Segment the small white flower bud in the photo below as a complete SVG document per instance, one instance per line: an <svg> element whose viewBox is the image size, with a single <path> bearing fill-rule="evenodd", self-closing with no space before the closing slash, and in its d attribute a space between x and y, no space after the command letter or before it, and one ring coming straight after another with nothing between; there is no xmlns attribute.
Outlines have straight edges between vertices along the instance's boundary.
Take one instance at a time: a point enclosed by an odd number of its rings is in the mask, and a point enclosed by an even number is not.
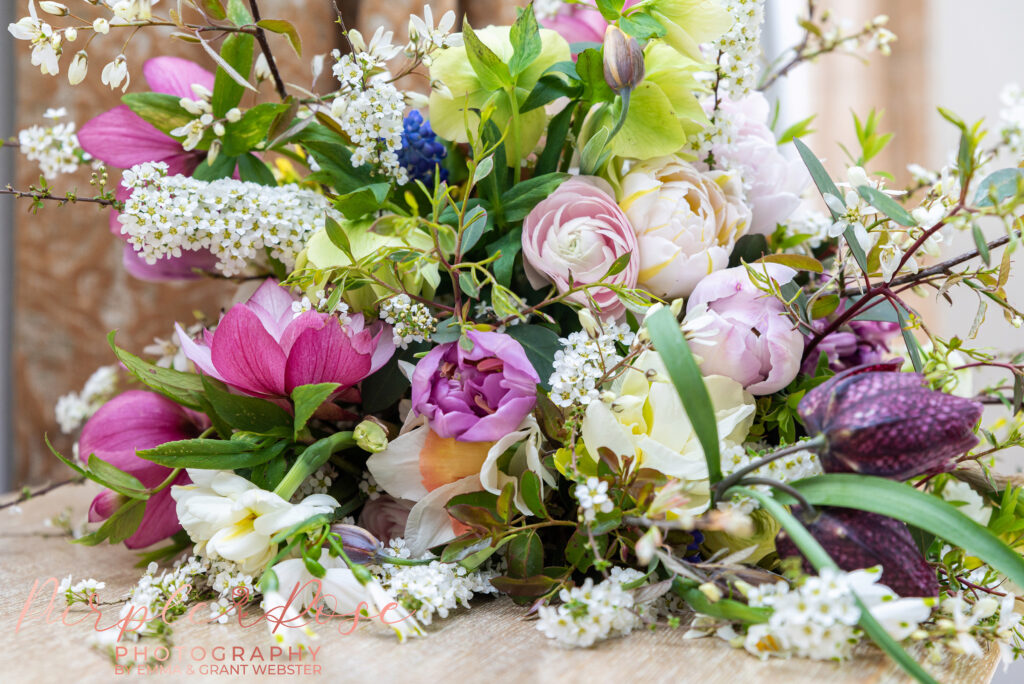
<svg viewBox="0 0 1024 684"><path fill-rule="evenodd" d="M218 121L213 124L213 130L215 135L219 137L223 137L226 131L223 123Z"/></svg>
<svg viewBox="0 0 1024 684"><path fill-rule="evenodd" d="M83 81L88 71L88 56L85 50L80 50L75 55L72 60L68 69L68 80L71 85L76 85Z"/></svg>
<svg viewBox="0 0 1024 684"><path fill-rule="evenodd" d="M707 582L699 586L699 590L708 598L708 600L714 603L722 599L723 595L721 589L713 583Z"/></svg>
<svg viewBox="0 0 1024 684"><path fill-rule="evenodd" d="M229 122L234 123L238 121L242 118L242 113L240 109L236 108L231 108L225 115L225 119Z"/></svg>
<svg viewBox="0 0 1024 684"><path fill-rule="evenodd" d="M258 82L261 81L270 79L272 75L265 55L261 51L256 60L254 70L255 76Z"/></svg>
<svg viewBox="0 0 1024 684"><path fill-rule="evenodd" d="M110 29L109 21L102 17L95 20L92 25L93 29L96 33L103 34L108 34Z"/></svg>
<svg viewBox="0 0 1024 684"><path fill-rule="evenodd" d="M65 41L69 43L74 42L77 38L77 29L74 27L70 27L64 30L64 37Z"/></svg>
<svg viewBox="0 0 1024 684"><path fill-rule="evenodd" d="M213 140L210 145L208 153L207 162L211 165L215 162L221 150L222 145L220 140Z"/></svg>
<svg viewBox="0 0 1024 684"><path fill-rule="evenodd" d="M49 14L57 16L66 16L69 12L68 8L63 4L49 0L42 0L39 4L40 9Z"/></svg>

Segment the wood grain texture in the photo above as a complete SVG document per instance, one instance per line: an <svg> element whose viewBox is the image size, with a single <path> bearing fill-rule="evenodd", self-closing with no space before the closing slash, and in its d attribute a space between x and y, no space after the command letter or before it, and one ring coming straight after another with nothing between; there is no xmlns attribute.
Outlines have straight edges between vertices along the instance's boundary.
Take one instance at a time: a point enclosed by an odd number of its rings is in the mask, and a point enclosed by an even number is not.
<svg viewBox="0 0 1024 684"><path fill-rule="evenodd" d="M682 628L640 632L584 650L563 650L551 644L524 616L525 610L504 599L475 601L472 609L435 623L429 636L399 645L380 624L365 625L349 637L323 632L317 661L325 675L292 677L301 681L412 682L460 681L465 683L538 682L597 684L604 682L698 682L705 684L763 682L851 684L908 682L907 678L879 652L869 647L860 647L854 660L841 665L795 659L761 661L716 639L684 640ZM68 506L81 518L97 488L91 484L66 487L22 504L20 514L0 509L0 631L10 638L0 652L0 678L13 684L104 683L115 680L111 663L85 645L89 626L44 625L40 616L45 602L37 601L17 634L13 630L34 581L71 574L75 580L92 577L107 583L99 599L112 601L138 578L134 555L122 547L82 547L71 544L43 521ZM200 626L175 626L175 645L186 649L240 646L267 650L273 645L263 625L243 630L237 624ZM930 669L943 684L983 684L991 679L997 654L991 650L984 659L957 657ZM151 675L140 681L178 682L192 679ZM242 681L242 678L203 676L201 682ZM116 605L102 624L111 624ZM243 681L264 681L247 675Z"/></svg>

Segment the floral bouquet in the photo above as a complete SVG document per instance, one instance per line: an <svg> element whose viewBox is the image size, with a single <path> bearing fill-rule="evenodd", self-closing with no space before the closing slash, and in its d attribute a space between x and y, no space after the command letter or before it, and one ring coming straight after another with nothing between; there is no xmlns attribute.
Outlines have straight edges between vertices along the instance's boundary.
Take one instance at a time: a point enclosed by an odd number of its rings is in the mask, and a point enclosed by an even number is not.
<svg viewBox="0 0 1024 684"><path fill-rule="evenodd" d="M1024 363L969 346L989 308L998 308L1019 328L1022 318L1004 292L1020 237L1024 170L990 168L998 152L1024 153L1019 115L988 145L981 126L939 111L962 135L953 161L937 172L914 167L915 185L895 190L891 175L869 167L888 140L876 113L854 120L858 140L844 182L834 182L802 140L809 118L780 133L762 90L803 62L837 50L890 50L884 16L851 33L809 5L804 40L772 64L761 64L762 0L550 0L523 7L513 25L455 29L455 14L412 16L405 44L380 29L370 39L338 22L347 49L313 59L315 90L282 81L267 34L281 34L299 54L301 37L287 20L261 18L256 0L91 1L103 14L91 22L59 2L28 0L29 14L8 28L50 76L80 33L92 39L166 27L217 63L215 74L185 59L155 56L144 67L149 89L130 93L124 54L102 68L101 81L123 93L121 105L81 126L55 123L21 132L20 148L50 178L93 159L95 196L53 192L48 184L9 192L32 200L107 204L131 274L152 279L216 278L239 285L234 302L216 321L177 321L174 336L137 355L108 338L117 362L57 406L64 431L82 430L67 467L105 487L88 511L95 528L75 542L145 548L149 569L122 609L186 611L170 598L185 585L224 623L239 611L263 610L274 638L295 645L316 639L313 615L378 616L406 638L480 594L509 595L554 643L582 648L648 625L716 636L755 655L842 659L867 636L921 682L933 679L903 648L916 643L936 662L950 652L979 655L993 642L1010 658L1020 637L1017 595L1024 584L1024 509L1019 482L992 471L997 452L1024 443ZM974 292L980 303L976 321L956 337L938 337L914 307L957 290ZM72 84L88 77L89 55L83 46L65 67ZM959 255L941 254L957 230L972 233L976 248ZM64 585L68 602L91 601L95 580ZM1004 380L975 389L970 371L997 368ZM169 639L169 632L140 625L121 637ZM994 240L983 236L981 222L1001 228ZM118 376L133 386L115 397Z"/></svg>

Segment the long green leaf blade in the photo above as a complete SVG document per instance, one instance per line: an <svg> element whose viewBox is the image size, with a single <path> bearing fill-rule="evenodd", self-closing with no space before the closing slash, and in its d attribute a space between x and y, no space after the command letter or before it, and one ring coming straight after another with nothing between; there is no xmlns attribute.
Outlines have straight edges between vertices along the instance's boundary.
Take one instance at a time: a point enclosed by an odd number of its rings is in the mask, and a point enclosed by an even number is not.
<svg viewBox="0 0 1024 684"><path fill-rule="evenodd" d="M719 442L714 407L697 364L676 320L668 308L663 308L647 318L646 324L655 347L662 359L700 442L707 462L710 482L713 486L722 479L720 463Z"/></svg>

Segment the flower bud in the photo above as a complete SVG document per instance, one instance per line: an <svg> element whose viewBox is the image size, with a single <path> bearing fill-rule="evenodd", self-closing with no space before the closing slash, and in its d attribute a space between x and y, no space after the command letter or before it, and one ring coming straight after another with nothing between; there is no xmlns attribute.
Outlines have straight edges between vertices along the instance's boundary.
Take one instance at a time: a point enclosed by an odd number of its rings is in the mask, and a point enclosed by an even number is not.
<svg viewBox="0 0 1024 684"><path fill-rule="evenodd" d="M69 43L74 42L77 38L77 29L74 27L70 27L64 30L64 36L65 40Z"/></svg>
<svg viewBox="0 0 1024 684"><path fill-rule="evenodd" d="M94 31L99 34L105 34L109 33L110 28L109 21L104 18L97 18L92 25Z"/></svg>
<svg viewBox="0 0 1024 684"><path fill-rule="evenodd" d="M88 71L88 56L85 50L81 50L76 53L71 62L68 69L68 80L71 85L76 85L83 81Z"/></svg>
<svg viewBox="0 0 1024 684"><path fill-rule="evenodd" d="M211 143L209 148L207 157L208 163L212 165L218 157L222 147L222 142L218 139L214 139Z"/></svg>
<svg viewBox="0 0 1024 684"><path fill-rule="evenodd" d="M612 90L618 93L632 90L642 82L645 74L644 54L636 39L628 35L616 26L612 25L606 28L603 51L604 56L603 63L605 80Z"/></svg>
<svg viewBox="0 0 1024 684"><path fill-rule="evenodd" d="M365 451L372 453L377 453L382 451L387 448L388 444L387 434L383 427L377 423L371 420L364 420L354 429L353 436L358 446Z"/></svg>
<svg viewBox="0 0 1024 684"><path fill-rule="evenodd" d="M375 562L382 546L379 540L368 531L363 528L353 525L337 523L331 526L331 533L337 535L340 539L340 543L349 559L354 563L363 565Z"/></svg>
<svg viewBox="0 0 1024 684"><path fill-rule="evenodd" d="M698 587L699 590L710 602L715 603L723 598L723 594L720 588L711 582L706 582Z"/></svg>
<svg viewBox="0 0 1024 684"><path fill-rule="evenodd" d="M66 16L69 12L68 8L63 4L49 0L42 0L39 4L40 9L49 14L57 16Z"/></svg>
<svg viewBox="0 0 1024 684"><path fill-rule="evenodd" d="M234 123L239 121L242 117L242 113L240 109L236 107L229 110L225 115L225 119L229 122Z"/></svg>

